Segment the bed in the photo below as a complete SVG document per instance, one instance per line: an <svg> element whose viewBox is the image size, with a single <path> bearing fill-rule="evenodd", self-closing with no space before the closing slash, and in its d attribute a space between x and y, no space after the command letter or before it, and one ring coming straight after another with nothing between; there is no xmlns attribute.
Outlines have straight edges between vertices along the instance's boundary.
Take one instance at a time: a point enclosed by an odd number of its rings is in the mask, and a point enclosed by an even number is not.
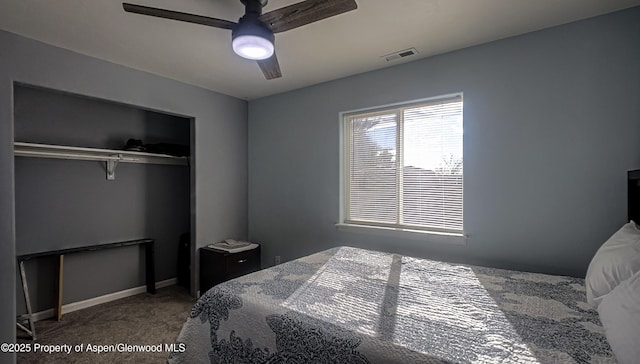
<svg viewBox="0 0 640 364"><path fill-rule="evenodd" d="M479 363L612 363L616 362L599 320L598 312L586 302L585 283L583 279L447 263L349 247L336 247L214 286L197 301L178 338L185 351L170 353L168 363Z"/></svg>

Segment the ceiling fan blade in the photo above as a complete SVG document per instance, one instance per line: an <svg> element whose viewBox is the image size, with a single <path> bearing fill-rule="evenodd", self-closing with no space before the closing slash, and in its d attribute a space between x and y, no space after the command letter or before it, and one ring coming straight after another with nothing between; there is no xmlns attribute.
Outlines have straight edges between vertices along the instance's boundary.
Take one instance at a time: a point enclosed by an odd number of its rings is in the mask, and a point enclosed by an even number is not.
<svg viewBox="0 0 640 364"><path fill-rule="evenodd" d="M224 29L232 29L236 23L226 20L191 14L180 12L144 6L127 3L123 3L123 7L126 12L128 12L175 20L194 23Z"/></svg>
<svg viewBox="0 0 640 364"><path fill-rule="evenodd" d="M282 32L346 12L357 9L357 3L353 0L307 0L266 13L260 16L259 19L269 26L274 33Z"/></svg>
<svg viewBox="0 0 640 364"><path fill-rule="evenodd" d="M264 75L267 80L269 80L282 77L282 75L278 61L275 52L270 58L263 60L258 60L257 62Z"/></svg>

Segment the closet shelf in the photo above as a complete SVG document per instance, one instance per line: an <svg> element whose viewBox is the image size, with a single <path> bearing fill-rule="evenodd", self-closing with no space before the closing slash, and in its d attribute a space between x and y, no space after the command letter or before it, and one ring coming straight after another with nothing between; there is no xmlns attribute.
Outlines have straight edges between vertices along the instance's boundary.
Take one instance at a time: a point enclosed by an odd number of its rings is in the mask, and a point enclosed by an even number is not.
<svg viewBox="0 0 640 364"><path fill-rule="evenodd" d="M22 142L14 142L14 156L79 160L100 161L106 162L107 166L107 179L111 180L115 179L115 167L119 162L127 163L158 164L175 165L188 165L188 158L162 154L130 151L68 146L43 144Z"/></svg>

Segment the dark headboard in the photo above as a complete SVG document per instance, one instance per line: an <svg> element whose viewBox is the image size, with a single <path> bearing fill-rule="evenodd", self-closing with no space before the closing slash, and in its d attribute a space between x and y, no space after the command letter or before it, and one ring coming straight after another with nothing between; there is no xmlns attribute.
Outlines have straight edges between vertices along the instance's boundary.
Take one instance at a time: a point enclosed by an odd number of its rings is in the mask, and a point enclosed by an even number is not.
<svg viewBox="0 0 640 364"><path fill-rule="evenodd" d="M632 220L640 225L640 170L632 170L628 172L628 192L627 196L628 204L628 216L627 221Z"/></svg>

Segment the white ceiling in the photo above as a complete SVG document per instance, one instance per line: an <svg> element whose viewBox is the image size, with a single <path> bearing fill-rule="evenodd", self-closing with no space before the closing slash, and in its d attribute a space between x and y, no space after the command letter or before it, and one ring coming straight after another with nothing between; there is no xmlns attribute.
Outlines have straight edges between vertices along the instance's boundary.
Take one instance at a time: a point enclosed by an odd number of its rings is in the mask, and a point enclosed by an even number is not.
<svg viewBox="0 0 640 364"><path fill-rule="evenodd" d="M274 94L487 42L639 5L640 0L359 0L357 10L276 35L276 48L283 75L281 79L265 80L256 63L234 55L230 45L231 31L123 12L120 0L0 0L0 29L81 53L237 97L251 99ZM236 21L245 11L239 0L127 0L133 3ZM399 61L387 62L381 56L413 47L420 53ZM295 3L300 0L269 0L265 12Z"/></svg>

